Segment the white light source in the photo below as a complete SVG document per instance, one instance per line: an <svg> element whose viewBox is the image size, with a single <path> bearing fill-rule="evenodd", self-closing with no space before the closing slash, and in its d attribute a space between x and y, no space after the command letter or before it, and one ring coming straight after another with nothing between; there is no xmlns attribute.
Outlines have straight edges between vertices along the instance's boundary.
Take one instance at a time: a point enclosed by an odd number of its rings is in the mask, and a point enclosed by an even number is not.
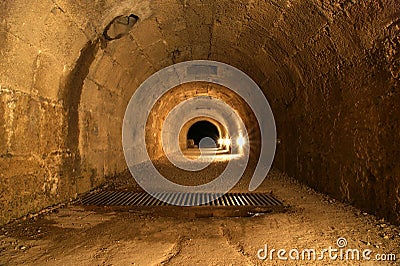
<svg viewBox="0 0 400 266"><path fill-rule="evenodd" d="M228 149L231 145L231 140L228 138L227 137L224 141L224 144Z"/></svg>
<svg viewBox="0 0 400 266"><path fill-rule="evenodd" d="M224 139L220 138L218 139L218 143L221 147L224 143Z"/></svg>
<svg viewBox="0 0 400 266"><path fill-rule="evenodd" d="M245 140L243 136L241 134L237 139L237 144L239 147L243 147L245 144Z"/></svg>

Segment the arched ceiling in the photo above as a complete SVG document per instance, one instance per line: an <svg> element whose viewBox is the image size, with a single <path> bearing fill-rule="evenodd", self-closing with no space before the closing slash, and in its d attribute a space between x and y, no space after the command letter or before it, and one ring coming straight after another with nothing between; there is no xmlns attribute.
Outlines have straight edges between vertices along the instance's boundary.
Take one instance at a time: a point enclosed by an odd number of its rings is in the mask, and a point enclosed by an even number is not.
<svg viewBox="0 0 400 266"><path fill-rule="evenodd" d="M73 1L51 0L38 3L21 1L2 1L2 20L7 32L19 39L27 42L39 51L36 56L49 52L54 58L47 59L54 65L56 60L62 63L64 67L58 66L57 74L63 75L71 69L79 56L79 52L88 40L96 40L108 25L116 16L134 14L139 17L139 21L125 38L110 42L104 52L109 56L114 68L119 68L128 75L133 75L139 84L152 73L164 67L177 62L198 59L208 59L224 62L239 68L248 74L275 98L281 98L285 102L290 101L291 87L300 87L308 85L313 82L312 78L326 75L329 71L339 75L346 70L336 71L340 67L360 62L367 56L366 50L372 49L376 41L385 38L385 29L395 22L398 10L396 1L290 1L286 0L262 1L243 0L231 1L188 1L184 0L152 1ZM43 96L54 96L43 89Z"/></svg>

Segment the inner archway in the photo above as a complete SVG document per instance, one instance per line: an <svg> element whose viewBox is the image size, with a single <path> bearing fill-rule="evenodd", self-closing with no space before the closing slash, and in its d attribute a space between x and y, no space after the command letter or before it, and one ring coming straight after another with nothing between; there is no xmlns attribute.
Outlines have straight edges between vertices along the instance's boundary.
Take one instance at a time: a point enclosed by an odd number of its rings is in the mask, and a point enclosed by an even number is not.
<svg viewBox="0 0 400 266"><path fill-rule="evenodd" d="M214 140L216 146L218 143L218 141L220 137L220 133L217 127L217 126L210 122L205 120L203 120L195 123L190 127L187 134L187 138L188 148L198 147L201 140L204 138L208 137Z"/></svg>

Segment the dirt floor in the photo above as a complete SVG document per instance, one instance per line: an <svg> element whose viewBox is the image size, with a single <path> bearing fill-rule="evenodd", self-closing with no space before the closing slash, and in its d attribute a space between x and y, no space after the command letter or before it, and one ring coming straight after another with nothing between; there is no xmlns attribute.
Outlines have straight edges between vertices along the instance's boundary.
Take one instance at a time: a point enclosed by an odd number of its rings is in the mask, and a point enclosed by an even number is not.
<svg viewBox="0 0 400 266"><path fill-rule="evenodd" d="M91 208L68 204L49 213L37 214L4 226L0 232L0 265L339 265L400 265L400 229L359 210L317 193L276 170L272 170L259 191L271 192L290 207L284 212L265 214L258 214L248 217L225 217L191 218L178 212L167 212L160 209L156 212L144 209L119 211L105 208ZM115 179L107 185L105 189L131 190L137 188L132 178L127 173ZM326 252L323 260L318 260L322 250L331 248L339 251L332 251L332 255L343 253L343 258L331 259ZM346 249L359 249L361 260L351 260L351 254L346 258ZM289 260L280 260L276 251L269 258L271 249L285 249L286 253L281 255ZM390 259L391 254L397 257L397 261L376 261L376 255ZM371 249L370 261L362 260L362 252L367 249ZM317 258L309 260L306 249L315 249ZM337 243L338 238L345 238L348 246L339 249ZM266 244L268 256L263 260Z"/></svg>

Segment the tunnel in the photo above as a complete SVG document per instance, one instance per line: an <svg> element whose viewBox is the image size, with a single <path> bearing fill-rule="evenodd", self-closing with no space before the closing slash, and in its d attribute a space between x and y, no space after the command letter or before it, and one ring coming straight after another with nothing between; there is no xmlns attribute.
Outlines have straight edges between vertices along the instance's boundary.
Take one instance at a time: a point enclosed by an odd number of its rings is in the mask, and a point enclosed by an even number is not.
<svg viewBox="0 0 400 266"><path fill-rule="evenodd" d="M220 138L220 133L217 127L217 126L210 122L204 120L194 123L189 129L187 135L187 140L193 139L193 145L199 146L201 139L206 138L210 138L214 140L215 144L216 147Z"/></svg>
<svg viewBox="0 0 400 266"><path fill-rule="evenodd" d="M0 98L0 226L8 224L75 201L88 193L105 187L141 192L143 188L134 173L151 167L170 180L183 186L200 185L214 180L232 163L245 164L236 185L222 190L234 193L265 192L277 193L279 200L297 203L301 201L287 195L284 188L298 186L329 200L360 212L362 218L375 219L382 224L400 225L400 96L399 92L400 68L400 6L397 0L368 1L326 0L243 0L87 1L44 0L40 1L0 1L1 29ZM204 142L203 148L215 147L214 154L220 160L203 169L181 170L180 166L191 163L202 154L201 141L210 137L214 142ZM400 253L396 246L400 232L388 241L388 252ZM219 231L231 245L236 240L223 225ZM170 250L190 247L190 241L181 235L180 242ZM266 124L259 123L267 109L271 116ZM273 156L265 159L265 142ZM236 79L228 74L231 70L243 75ZM270 222L271 228L286 222ZM231 227L243 226L229 220ZM234 249L244 250L238 243ZM252 177L260 175L259 183Z"/></svg>

